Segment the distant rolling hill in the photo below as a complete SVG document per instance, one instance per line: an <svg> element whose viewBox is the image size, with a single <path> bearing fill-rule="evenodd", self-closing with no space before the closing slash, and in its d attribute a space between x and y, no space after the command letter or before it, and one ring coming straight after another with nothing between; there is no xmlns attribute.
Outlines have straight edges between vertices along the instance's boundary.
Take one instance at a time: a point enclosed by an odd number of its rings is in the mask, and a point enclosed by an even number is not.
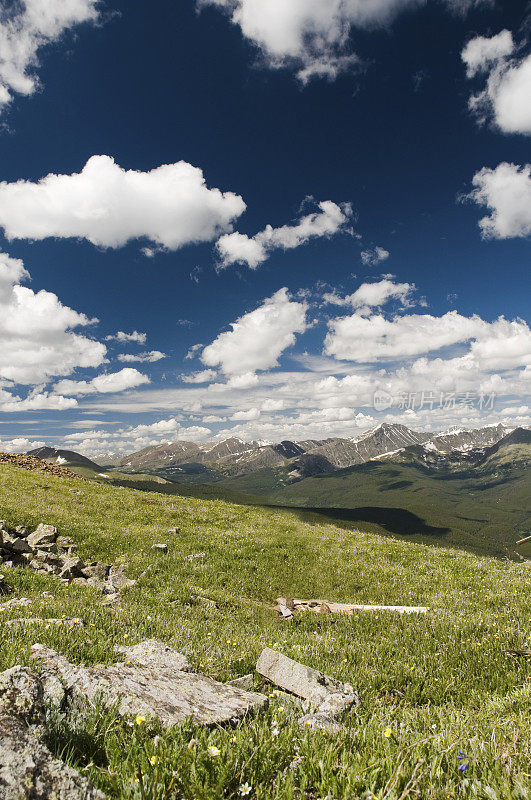
<svg viewBox="0 0 531 800"><path fill-rule="evenodd" d="M74 451L49 447L41 447L28 452L28 454L41 459L49 463L52 463L72 469L85 469L91 472L101 472L102 468L100 465L88 458Z"/></svg>

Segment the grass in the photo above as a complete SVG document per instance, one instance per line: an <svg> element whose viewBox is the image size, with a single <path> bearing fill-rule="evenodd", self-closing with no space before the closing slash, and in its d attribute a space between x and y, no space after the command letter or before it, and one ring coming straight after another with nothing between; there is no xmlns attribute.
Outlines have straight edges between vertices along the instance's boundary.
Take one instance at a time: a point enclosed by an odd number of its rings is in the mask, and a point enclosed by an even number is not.
<svg viewBox="0 0 531 800"><path fill-rule="evenodd" d="M1 612L3 617L84 617L86 628L0 628L0 669L28 662L30 645L37 641L57 649L75 663L110 663L114 646L156 636L179 649L203 672L223 681L252 671L262 647L268 646L357 686L364 705L344 719L346 731L336 736L298 728L296 707L273 696L268 711L231 727L195 728L188 724L164 732L150 723L137 725L102 709L53 716L51 741L54 751L88 775L110 798L213 800L231 798L334 800L386 800L468 798L511 800L530 798L531 687L526 661L508 658L505 650L529 648L529 566L346 530L316 516L228 503L45 476L0 464L0 517L12 525L50 522L77 541L82 558L127 562L127 574L140 580L122 595L121 608L101 606L102 596L81 587L64 587L54 578L19 569L2 569L17 595L32 598L32 607ZM303 615L285 623L270 610L279 593L351 602L431 606L427 616L395 616L385 612L350 617ZM154 542L168 542L168 555L149 550ZM206 552L204 561L186 561L187 553ZM216 600L218 608L201 603L198 595ZM182 530L177 537L166 532L177 524ZM256 688L271 693L256 677Z"/></svg>

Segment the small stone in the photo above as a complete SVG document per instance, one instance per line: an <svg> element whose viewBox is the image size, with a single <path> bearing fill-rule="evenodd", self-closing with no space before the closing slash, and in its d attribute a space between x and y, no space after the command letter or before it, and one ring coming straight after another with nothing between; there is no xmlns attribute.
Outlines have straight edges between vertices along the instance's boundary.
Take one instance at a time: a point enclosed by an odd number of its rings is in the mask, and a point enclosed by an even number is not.
<svg viewBox="0 0 531 800"><path fill-rule="evenodd" d="M13 591L12 587L8 585L5 581L5 576L2 574L0 574L0 596L4 596L12 593Z"/></svg>
<svg viewBox="0 0 531 800"><path fill-rule="evenodd" d="M0 606L1 609L6 609L16 607L29 607L32 603L31 599L27 598L12 598L11 600L7 601Z"/></svg>
<svg viewBox="0 0 531 800"><path fill-rule="evenodd" d="M151 546L151 549L154 550L164 553L168 553L168 545L166 544L160 543L156 543Z"/></svg>
<svg viewBox="0 0 531 800"><path fill-rule="evenodd" d="M90 577L86 579L86 585L94 589L104 593L108 585L106 582L96 577Z"/></svg>
<svg viewBox="0 0 531 800"><path fill-rule="evenodd" d="M123 572L123 567L112 567L110 571L109 577L108 581L114 589L119 591L123 589L131 587L135 584L134 580L127 578Z"/></svg>
<svg viewBox="0 0 531 800"><path fill-rule="evenodd" d="M86 586L88 580L84 577L76 577L72 579L71 580L70 584L72 585L79 586Z"/></svg>
<svg viewBox="0 0 531 800"><path fill-rule="evenodd" d="M110 571L110 566L100 562L93 562L93 563L86 565L82 570L83 575L87 578L96 578L101 580L105 580L108 576Z"/></svg>
<svg viewBox="0 0 531 800"><path fill-rule="evenodd" d="M59 576L64 579L71 579L77 577L83 577L82 570L85 566L83 562L76 556L70 557L62 557L62 566L59 573Z"/></svg>
<svg viewBox="0 0 531 800"><path fill-rule="evenodd" d="M186 560L192 562L195 560L202 560L206 557L206 553L205 552L202 552L198 553L193 553L186 556Z"/></svg>
<svg viewBox="0 0 531 800"><path fill-rule="evenodd" d="M22 553L29 553L33 552L33 549L24 538L17 538L10 544L10 549L15 553L21 554Z"/></svg>
<svg viewBox="0 0 531 800"><path fill-rule="evenodd" d="M27 540L31 547L36 548L40 546L40 544L51 543L55 542L57 538L57 530L54 526L41 523L34 532L27 537Z"/></svg>
<svg viewBox="0 0 531 800"><path fill-rule="evenodd" d="M331 717L325 714L308 714L298 719L298 724L302 727L309 727L319 729L331 733L336 734L344 730L345 730L344 726L337 722Z"/></svg>
<svg viewBox="0 0 531 800"><path fill-rule="evenodd" d="M114 593L112 594L107 594L104 601L102 602L102 606L108 606L112 605L116 603L120 600L120 594L118 593Z"/></svg>
<svg viewBox="0 0 531 800"><path fill-rule="evenodd" d="M180 527L172 527L168 529L168 533L173 534L175 535L180 533L181 531Z"/></svg>
<svg viewBox="0 0 531 800"><path fill-rule="evenodd" d="M20 537L24 538L29 535L30 531L26 526L20 525L22 526L17 526L15 529L15 533Z"/></svg>
<svg viewBox="0 0 531 800"><path fill-rule="evenodd" d="M58 536L56 540L57 547L66 548L71 545L72 545L73 541L71 537L65 536Z"/></svg>

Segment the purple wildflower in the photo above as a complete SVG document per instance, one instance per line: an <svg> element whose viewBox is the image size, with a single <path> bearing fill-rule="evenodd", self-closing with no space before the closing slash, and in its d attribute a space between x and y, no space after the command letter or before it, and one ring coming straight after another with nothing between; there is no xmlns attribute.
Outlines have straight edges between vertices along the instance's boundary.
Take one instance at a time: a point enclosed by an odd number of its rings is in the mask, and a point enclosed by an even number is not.
<svg viewBox="0 0 531 800"><path fill-rule="evenodd" d="M464 772L467 770L468 766L467 764L461 764L458 768L459 771Z"/></svg>

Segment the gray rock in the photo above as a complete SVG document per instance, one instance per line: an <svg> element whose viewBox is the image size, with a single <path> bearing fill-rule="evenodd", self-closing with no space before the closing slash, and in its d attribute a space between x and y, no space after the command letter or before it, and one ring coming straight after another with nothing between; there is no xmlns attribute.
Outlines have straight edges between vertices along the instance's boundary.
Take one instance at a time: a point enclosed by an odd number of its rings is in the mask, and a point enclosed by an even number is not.
<svg viewBox="0 0 531 800"><path fill-rule="evenodd" d="M5 576L2 574L0 574L0 596L10 595L13 591L12 587L8 585L5 581Z"/></svg>
<svg viewBox="0 0 531 800"><path fill-rule="evenodd" d="M39 546L39 552L53 553L54 554L58 553L59 548L58 547L56 543L40 543Z"/></svg>
<svg viewBox="0 0 531 800"><path fill-rule="evenodd" d="M11 543L10 548L14 553L32 553L33 549L26 540L26 539L18 537Z"/></svg>
<svg viewBox="0 0 531 800"><path fill-rule="evenodd" d="M87 667L74 665L54 651L41 645L33 645L32 657L38 661L41 676L54 674L65 687L68 695L77 700L93 702L99 698L106 704L117 708L119 714L139 715L146 718L158 718L166 727L191 719L197 724L209 725L222 723L241 718L252 710L266 706L268 701L265 696L220 683L208 677L160 666L160 648L154 648L155 665L138 666L121 663L110 666L99 666Z"/></svg>
<svg viewBox="0 0 531 800"><path fill-rule="evenodd" d="M102 606L108 606L112 605L116 603L120 600L120 594L117 592L113 593L111 593L106 595L105 599L102 603Z"/></svg>
<svg viewBox="0 0 531 800"><path fill-rule="evenodd" d="M126 577L123 571L123 567L117 567L113 566L110 571L108 581L113 588L118 591L133 586L135 583L135 581Z"/></svg>
<svg viewBox="0 0 531 800"><path fill-rule="evenodd" d="M32 548L37 548L42 544L52 543L56 541L57 537L57 529L51 525L46 525L41 523L34 532L27 537L28 542Z"/></svg>
<svg viewBox="0 0 531 800"><path fill-rule="evenodd" d="M101 580L105 580L108 576L110 571L110 566L100 562L95 562L88 564L82 569L82 574L87 578L96 578Z"/></svg>
<svg viewBox="0 0 531 800"><path fill-rule="evenodd" d="M164 553L168 553L168 545L163 543L156 543L151 546L151 549L154 550Z"/></svg>
<svg viewBox="0 0 531 800"><path fill-rule="evenodd" d="M31 599L27 598L14 598L10 600L3 603L0 607L0 609L7 609L15 607L29 607L32 603Z"/></svg>
<svg viewBox="0 0 531 800"><path fill-rule="evenodd" d="M173 534L175 535L180 533L181 531L180 527L172 527L168 529L168 533Z"/></svg>
<svg viewBox="0 0 531 800"><path fill-rule="evenodd" d="M65 579L71 579L77 577L83 577L82 571L86 565L76 556L70 556L68 557L62 557L62 565L59 573L59 577Z"/></svg>
<svg viewBox="0 0 531 800"><path fill-rule="evenodd" d="M311 713L299 718L298 723L301 727L309 727L319 729L331 733L336 734L344 730L345 730L344 726L337 722L331 717L325 714L315 714Z"/></svg>
<svg viewBox="0 0 531 800"><path fill-rule="evenodd" d="M145 640L136 645L130 646L118 646L115 648L116 652L122 654L125 658L126 662L132 662L138 666L142 666L187 672L195 672L194 668L185 656L160 640L154 639Z"/></svg>
<svg viewBox="0 0 531 800"><path fill-rule="evenodd" d="M204 552L201 552L197 553L193 553L186 556L186 560L192 562L196 560L202 560L206 557L206 553Z"/></svg>
<svg viewBox="0 0 531 800"><path fill-rule="evenodd" d="M20 525L22 526L16 526L15 529L15 533L20 537L24 538L29 535L30 531L26 526Z"/></svg>
<svg viewBox="0 0 531 800"><path fill-rule="evenodd" d="M0 715L0 800L104 800L105 796L76 771L54 757L45 745L39 740L34 732L20 716Z"/></svg>
<svg viewBox="0 0 531 800"><path fill-rule="evenodd" d="M56 543L59 548L66 548L72 545L73 544L73 540L68 536L58 536L56 540Z"/></svg>
<svg viewBox="0 0 531 800"><path fill-rule="evenodd" d="M246 690L252 689L253 685L253 675L254 674L250 673L227 682L227 685L232 686Z"/></svg>
<svg viewBox="0 0 531 800"><path fill-rule="evenodd" d="M28 724L42 724L44 720L43 690L41 684L30 670L21 666L17 666L0 673L0 715L15 715L24 717Z"/></svg>
<svg viewBox="0 0 531 800"><path fill-rule="evenodd" d="M312 720L307 717L303 718L302 725L309 719L311 726L322 727L317 720L312 717L326 717L329 721L355 706L359 705L359 696L352 685L343 683L316 670L293 660L269 648L265 648L260 655L256 668L259 673L282 688L305 699L310 709Z"/></svg>

